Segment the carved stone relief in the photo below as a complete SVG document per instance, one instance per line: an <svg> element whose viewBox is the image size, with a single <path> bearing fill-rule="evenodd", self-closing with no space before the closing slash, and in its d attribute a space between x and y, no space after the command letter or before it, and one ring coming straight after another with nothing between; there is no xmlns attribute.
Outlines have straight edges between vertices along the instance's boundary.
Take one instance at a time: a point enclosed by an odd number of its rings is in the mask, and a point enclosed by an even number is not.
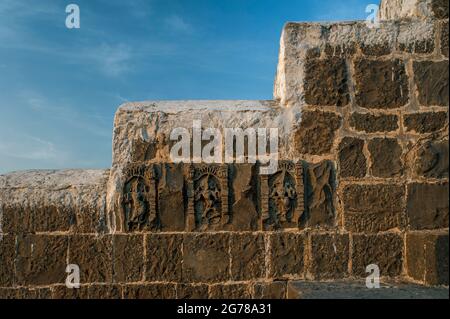
<svg viewBox="0 0 450 319"><path fill-rule="evenodd" d="M129 232L134 231L152 230L158 228L158 222L155 204L155 175L153 170L153 166L137 165L133 165L125 169L124 174L126 177L126 181L123 188L123 192L121 200L121 206L124 225L124 229Z"/></svg>
<svg viewBox="0 0 450 319"><path fill-rule="evenodd" d="M335 174L333 165L331 161L325 161L320 163L308 165L306 176L306 213L302 216L300 224L301 228L314 227L324 227L333 226L335 222L334 196L335 192Z"/></svg>
<svg viewBox="0 0 450 319"><path fill-rule="evenodd" d="M297 228L300 217L303 213L304 209L303 200L303 167L302 163L282 162L279 165L279 170L274 174L270 176L261 176L261 189L262 211L262 225L265 230L270 230L284 228Z"/></svg>
<svg viewBox="0 0 450 319"><path fill-rule="evenodd" d="M192 165L189 170L187 186L188 205L187 230L205 231L210 230L219 230L223 229L225 225L229 223L230 216L228 209L228 167L225 165L211 165L200 164L196 165Z"/></svg>

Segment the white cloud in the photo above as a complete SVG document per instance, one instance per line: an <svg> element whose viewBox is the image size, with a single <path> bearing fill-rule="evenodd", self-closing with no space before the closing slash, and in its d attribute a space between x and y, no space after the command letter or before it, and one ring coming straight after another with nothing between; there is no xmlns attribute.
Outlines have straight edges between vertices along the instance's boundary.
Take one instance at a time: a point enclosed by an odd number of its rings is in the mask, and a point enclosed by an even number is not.
<svg viewBox="0 0 450 319"><path fill-rule="evenodd" d="M35 136L22 135L20 136L14 136L9 142L4 140L0 141L0 154L6 156L20 159L35 160L50 160L63 161L66 157L64 153L59 151L52 142L45 140Z"/></svg>
<svg viewBox="0 0 450 319"><path fill-rule="evenodd" d="M43 114L49 119L60 122L64 122L70 127L77 129L85 130L97 136L105 138L110 138L111 132L109 129L109 123L107 123L105 117L89 113L80 113L76 108L71 106L66 100L58 104L58 101L51 101L42 95L32 90L24 90L19 95L19 99L28 107L33 111Z"/></svg>
<svg viewBox="0 0 450 319"><path fill-rule="evenodd" d="M99 47L89 49L86 56L96 63L97 65L104 74L115 77L127 72L131 70L131 66L132 52L131 48L127 45L123 44L113 45L103 44Z"/></svg>
<svg viewBox="0 0 450 319"><path fill-rule="evenodd" d="M181 17L178 15L171 15L165 19L165 23L166 27L175 32L190 33L194 32L193 31L193 27L188 23Z"/></svg>

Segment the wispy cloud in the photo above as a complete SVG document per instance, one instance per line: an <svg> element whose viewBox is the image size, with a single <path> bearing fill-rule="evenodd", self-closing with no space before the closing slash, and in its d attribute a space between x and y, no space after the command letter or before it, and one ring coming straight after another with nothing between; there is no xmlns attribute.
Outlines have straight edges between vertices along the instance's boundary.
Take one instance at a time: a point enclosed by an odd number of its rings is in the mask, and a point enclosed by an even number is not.
<svg viewBox="0 0 450 319"><path fill-rule="evenodd" d="M25 90L19 93L19 97L31 111L41 114L45 114L46 117L55 121L63 122L69 126L78 129L86 130L92 134L100 137L109 138L111 135L106 118L97 114L87 113L82 113L76 108L71 106L69 102L65 101L59 101L52 102L47 98L41 94L33 90Z"/></svg>
<svg viewBox="0 0 450 319"><path fill-rule="evenodd" d="M164 22L167 28L172 31L174 32L191 33L195 30L194 29L191 24L187 23L181 16L177 15L171 15L166 18L165 18Z"/></svg>
<svg viewBox="0 0 450 319"><path fill-rule="evenodd" d="M10 157L20 159L44 161L49 160L62 161L66 158L66 154L57 149L54 143L40 138L36 136L24 135L12 137L12 141L8 140L4 140L0 141L0 154Z"/></svg>
<svg viewBox="0 0 450 319"><path fill-rule="evenodd" d="M128 45L124 44L110 45L105 43L97 47L88 49L85 56L91 59L105 75L116 77L131 70L132 50Z"/></svg>

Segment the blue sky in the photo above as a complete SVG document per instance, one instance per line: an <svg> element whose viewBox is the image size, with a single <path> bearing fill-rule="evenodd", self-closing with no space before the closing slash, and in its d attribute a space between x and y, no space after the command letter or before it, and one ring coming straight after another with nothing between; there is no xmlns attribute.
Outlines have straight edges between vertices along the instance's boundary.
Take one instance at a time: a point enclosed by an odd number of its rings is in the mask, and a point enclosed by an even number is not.
<svg viewBox="0 0 450 319"><path fill-rule="evenodd" d="M0 0L0 173L31 168L109 168L111 161L111 147L113 116L118 106L127 101L193 99L271 99L277 60L280 32L285 21L325 21L366 19L365 7L378 1L372 0L169 0ZM79 5L81 13L81 29L67 29L65 7L72 2Z"/></svg>

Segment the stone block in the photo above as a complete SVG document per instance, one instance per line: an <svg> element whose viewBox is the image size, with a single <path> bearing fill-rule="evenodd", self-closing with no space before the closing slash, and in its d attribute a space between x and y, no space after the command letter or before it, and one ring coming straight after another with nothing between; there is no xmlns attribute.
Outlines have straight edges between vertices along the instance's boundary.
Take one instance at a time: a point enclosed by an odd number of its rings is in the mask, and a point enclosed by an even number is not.
<svg viewBox="0 0 450 319"><path fill-rule="evenodd" d="M306 177L305 195L306 199L306 212L301 216L300 223L300 228L324 228L333 227L335 224L335 207L334 203L336 190L335 169L333 163L330 161L324 161L316 164L309 164L307 168Z"/></svg>
<svg viewBox="0 0 450 319"><path fill-rule="evenodd" d="M304 277L304 265L305 237L303 234L295 233L281 233L275 233L270 236L269 265L269 278L276 279L280 279L291 276L298 277Z"/></svg>
<svg viewBox="0 0 450 319"><path fill-rule="evenodd" d="M123 287L123 298L126 299L176 299L176 285L171 283L157 284L133 285L127 285Z"/></svg>
<svg viewBox="0 0 450 319"><path fill-rule="evenodd" d="M408 80L403 62L399 60L390 60L384 61L360 59L355 61L355 85L356 103L362 107L372 109L388 109L399 108L407 104L408 100Z"/></svg>
<svg viewBox="0 0 450 319"><path fill-rule="evenodd" d="M408 276L418 281L420 281L428 285L449 285L449 238L448 231L435 233L427 232L412 232L407 234L406 241L406 260Z"/></svg>
<svg viewBox="0 0 450 319"><path fill-rule="evenodd" d="M305 66L305 78L304 82L305 92L305 100L307 104L323 106L346 106L350 101L348 86L348 76L346 63L344 59L333 58L323 60L317 59L307 59Z"/></svg>
<svg viewBox="0 0 450 319"><path fill-rule="evenodd" d="M402 148L396 139L388 138L375 138L369 141L368 147L371 157L371 174L376 177L390 178L402 175L404 169L401 157L403 152Z"/></svg>
<svg viewBox="0 0 450 319"><path fill-rule="evenodd" d="M160 164L159 167L158 194L158 206L159 210L158 215L160 226L160 230L165 231L183 231L185 228L185 201L183 192L184 190L184 178L183 165L177 164Z"/></svg>
<svg viewBox="0 0 450 319"><path fill-rule="evenodd" d="M426 106L449 106L449 68L448 61L435 62L431 61L415 61L413 65L415 82L418 92L418 100L421 105Z"/></svg>
<svg viewBox="0 0 450 319"><path fill-rule="evenodd" d="M435 34L436 32L434 23L412 23L408 20L399 22L398 40L398 49L403 52L411 53L416 54L432 54L435 49Z"/></svg>
<svg viewBox="0 0 450 319"><path fill-rule="evenodd" d="M176 288L177 294L177 299L208 299L208 285L202 284L177 284Z"/></svg>
<svg viewBox="0 0 450 319"><path fill-rule="evenodd" d="M286 295L287 283L286 281L276 281L274 282L266 283L260 282L262 283L255 283L253 288L254 290L253 298L256 299L286 299Z"/></svg>
<svg viewBox="0 0 450 319"><path fill-rule="evenodd" d="M310 257L309 255L310 263L308 269L308 276L312 276L315 280L334 279L344 278L348 276L349 254L349 235L331 234L311 234L310 241L311 248L310 249Z"/></svg>
<svg viewBox="0 0 450 319"><path fill-rule="evenodd" d="M223 233L217 233L215 234L188 234L184 235L183 248L183 254L182 275L183 281L192 283L199 282L203 283L214 282L221 282L229 280L230 274L229 236L229 234Z"/></svg>
<svg viewBox="0 0 450 319"><path fill-rule="evenodd" d="M407 206L407 216L408 216L411 229L416 230L447 228L449 227L449 188L448 183L430 184L413 183L408 185Z"/></svg>
<svg viewBox="0 0 450 319"><path fill-rule="evenodd" d="M339 146L339 155L340 177L344 178L348 177L359 178L366 176L367 172L367 161L365 156L363 152L364 144L364 140L356 138L349 137L345 137L341 142Z"/></svg>
<svg viewBox="0 0 450 319"><path fill-rule="evenodd" d="M370 273L366 273L366 267L373 264L379 267L380 271L380 277L395 277L401 275L403 263L403 237L401 234L394 233L390 234L381 234L367 235L363 234L353 235L352 266L352 272L354 276L361 277L367 277Z"/></svg>
<svg viewBox="0 0 450 319"><path fill-rule="evenodd" d="M232 203L231 207L232 213L231 221L230 221L232 230L237 231L253 231L258 230L259 226L258 197L257 180L258 169L256 165L246 164L236 164L229 167L231 170L230 177L232 185Z"/></svg>
<svg viewBox="0 0 450 319"><path fill-rule="evenodd" d="M231 279L234 281L240 281L253 280L265 277L265 251L264 236L261 234L246 234L231 234Z"/></svg>
<svg viewBox="0 0 450 319"><path fill-rule="evenodd" d="M375 232L386 231L392 229L403 229L405 225L405 187L398 185L379 184L375 185L346 185L343 190L344 214L345 227L348 231L357 232Z"/></svg>
<svg viewBox="0 0 450 319"><path fill-rule="evenodd" d="M440 40L441 44L441 52L444 56L448 58L449 56L449 24L448 20L441 24L441 36Z"/></svg>
<svg viewBox="0 0 450 319"><path fill-rule="evenodd" d="M349 122L351 127L358 131L363 131L367 133L388 132L396 131L399 127L398 122L398 117L395 115L389 115L383 114L379 115L375 115L367 113L352 113Z"/></svg>
<svg viewBox="0 0 450 319"><path fill-rule="evenodd" d="M18 285L46 285L64 283L66 278L67 255L68 239L66 236L34 235L20 235L17 239L17 253L15 261L15 266Z"/></svg>
<svg viewBox="0 0 450 319"><path fill-rule="evenodd" d="M251 290L251 285L247 284L217 284L209 287L209 298L212 299L252 299Z"/></svg>
<svg viewBox="0 0 450 319"><path fill-rule="evenodd" d="M182 254L183 236L178 234L150 234L146 236L146 281L181 281L182 269Z"/></svg>
<svg viewBox="0 0 450 319"><path fill-rule="evenodd" d="M14 271L15 249L15 236L11 235L4 235L0 234L0 287L9 287L13 285L14 281Z"/></svg>
<svg viewBox="0 0 450 319"><path fill-rule="evenodd" d="M57 232L55 231L65 232L69 231L71 227L76 221L76 215L74 207L70 207L69 205L54 205L50 204L37 207L33 208L32 214L32 218L33 230L37 232ZM71 194L67 193L66 195L62 195L62 201L68 201L63 197L67 197ZM70 204L70 198L69 201Z"/></svg>
<svg viewBox="0 0 450 319"><path fill-rule="evenodd" d="M62 299L66 300L85 299L89 299L88 291L89 287L87 286L83 286L83 284L80 288L76 289L70 289L68 288L64 285L58 285L60 286L55 286L51 288L52 292L52 299Z"/></svg>
<svg viewBox="0 0 450 319"><path fill-rule="evenodd" d="M422 134L435 132L443 128L448 123L447 116L447 112L432 112L428 113L422 113L404 114L404 126L407 131L411 131Z"/></svg>
<svg viewBox="0 0 450 319"><path fill-rule="evenodd" d="M294 137L296 146L300 154L318 155L322 155L330 153L336 136L336 131L342 126L342 118L338 115L334 113L317 111L305 111L302 115L300 126L300 129L296 132Z"/></svg>
<svg viewBox="0 0 450 319"><path fill-rule="evenodd" d="M82 284L91 283L108 283L112 282L112 272L113 268L112 255L112 236L108 235L103 236L85 235L74 235L69 238L69 263L78 265L80 268L80 280Z"/></svg>
<svg viewBox="0 0 450 319"><path fill-rule="evenodd" d="M411 153L412 157L412 167L414 172L419 176L429 178L436 178L440 179L449 177L449 143L448 139L441 140L429 139L418 145L415 151Z"/></svg>
<svg viewBox="0 0 450 319"><path fill-rule="evenodd" d="M113 274L114 282L138 282L143 280L144 270L144 235L113 235L113 268L114 272Z"/></svg>

